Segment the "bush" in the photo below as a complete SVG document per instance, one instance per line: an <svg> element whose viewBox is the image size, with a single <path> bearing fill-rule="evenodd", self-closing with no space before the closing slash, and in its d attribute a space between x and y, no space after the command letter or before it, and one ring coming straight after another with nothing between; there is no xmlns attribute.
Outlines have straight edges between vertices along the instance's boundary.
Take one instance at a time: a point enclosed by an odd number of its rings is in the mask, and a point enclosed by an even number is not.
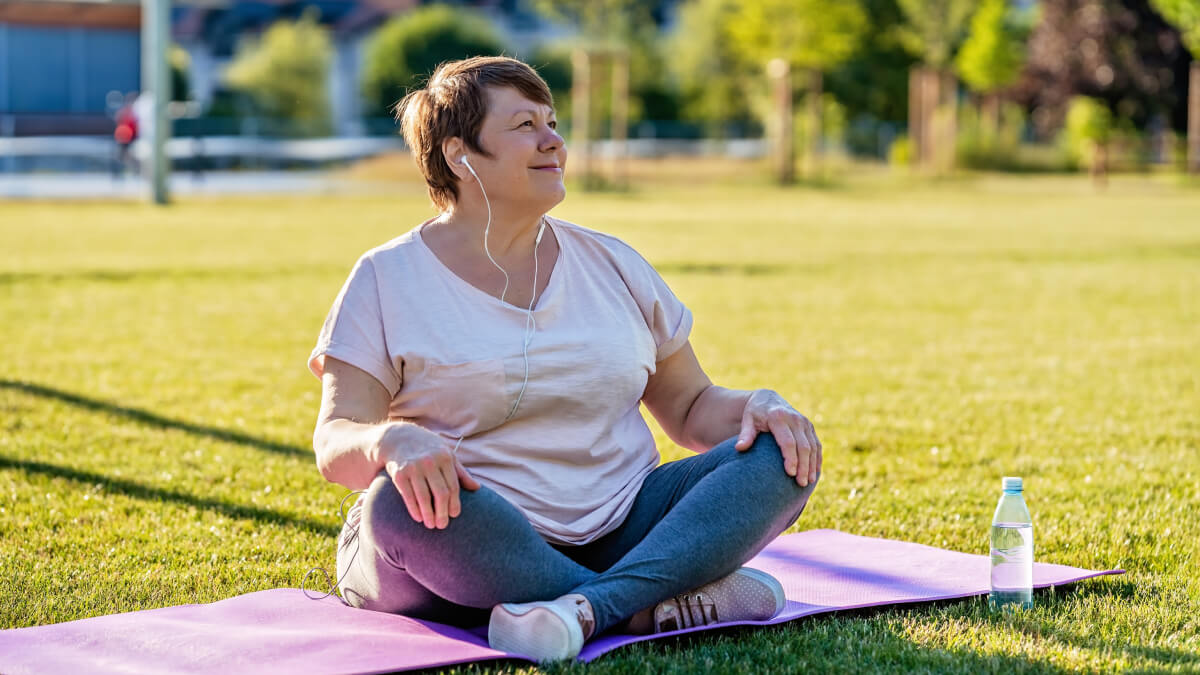
<svg viewBox="0 0 1200 675"><path fill-rule="evenodd" d="M1018 104L1004 103L991 117L974 106L963 106L960 110L956 143L957 162L960 167L982 170L1017 171L1026 170L1021 161L1021 139L1026 123L1024 111Z"/></svg>
<svg viewBox="0 0 1200 675"><path fill-rule="evenodd" d="M900 134L894 140L888 150L888 163L895 167L906 167L912 165L913 153L912 143L907 134Z"/></svg>
<svg viewBox="0 0 1200 675"><path fill-rule="evenodd" d="M1068 162L1076 168L1091 165L1097 155L1109 142L1113 134L1113 120L1112 113L1104 103L1097 99L1077 95L1070 101L1065 126L1060 136L1060 145Z"/></svg>
<svg viewBox="0 0 1200 675"><path fill-rule="evenodd" d="M490 21L478 13L445 5L428 5L388 21L375 35L366 48L363 76L363 92L368 116L390 114L392 106L412 88L419 88L437 66L443 62L476 56L495 56L503 53L504 45Z"/></svg>
<svg viewBox="0 0 1200 675"><path fill-rule="evenodd" d="M276 22L262 36L260 40L239 50L226 75L230 87L245 94L254 104L260 115L285 121L301 135L321 135L329 132L329 106L326 84L332 49L327 32L317 22L314 14L307 12L298 22Z"/></svg>

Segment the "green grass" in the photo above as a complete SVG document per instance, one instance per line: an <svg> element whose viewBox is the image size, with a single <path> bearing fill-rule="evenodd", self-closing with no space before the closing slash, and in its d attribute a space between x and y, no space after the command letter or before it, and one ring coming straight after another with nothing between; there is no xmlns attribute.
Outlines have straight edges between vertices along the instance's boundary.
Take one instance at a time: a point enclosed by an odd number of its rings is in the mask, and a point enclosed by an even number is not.
<svg viewBox="0 0 1200 675"><path fill-rule="evenodd" d="M981 600L819 617L777 627L631 646L588 665L551 668L594 672L791 671L1104 671L1197 672L1200 666L1200 329L1200 193L1149 180L1118 178L1101 194L1081 178L976 178L932 184L861 179L822 189L783 190L751 184L665 182L631 194L571 195L555 214L623 237L654 262L696 316L692 344L710 376L725 387L773 387L813 419L827 449L822 483L796 529L828 528L983 553L1002 475L1024 475L1040 560L1091 568L1125 567L1129 573L1037 594L1033 611L992 617ZM312 565L331 566L341 488L322 481L308 449L320 388L304 364L325 313L357 255L407 230L431 213L419 191L406 187L393 195L186 201L166 210L117 203L0 204L0 455L0 627L19 627L189 602L207 602L270 587L295 586ZM683 455L652 423L666 459ZM482 669L531 669L521 664L494 664Z"/></svg>

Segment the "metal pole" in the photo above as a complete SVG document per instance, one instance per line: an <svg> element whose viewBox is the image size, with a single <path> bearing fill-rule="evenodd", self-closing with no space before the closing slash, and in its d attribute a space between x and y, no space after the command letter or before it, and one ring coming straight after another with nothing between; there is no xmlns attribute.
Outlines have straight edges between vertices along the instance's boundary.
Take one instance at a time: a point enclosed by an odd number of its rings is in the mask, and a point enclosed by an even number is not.
<svg viewBox="0 0 1200 675"><path fill-rule="evenodd" d="M168 160L166 154L166 142L170 132L167 105L170 98L170 72L167 60L167 50L170 40L169 26L170 0L142 0L142 94L151 96L153 113L148 127L150 148L148 156L150 170L146 173L148 180L148 195L154 204L166 205L169 201L168 184Z"/></svg>

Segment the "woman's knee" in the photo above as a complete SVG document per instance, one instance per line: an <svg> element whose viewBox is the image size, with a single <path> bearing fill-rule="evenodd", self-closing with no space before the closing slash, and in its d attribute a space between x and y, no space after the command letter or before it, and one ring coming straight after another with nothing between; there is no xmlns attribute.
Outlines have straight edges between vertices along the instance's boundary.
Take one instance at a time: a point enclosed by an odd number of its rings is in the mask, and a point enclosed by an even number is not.
<svg viewBox="0 0 1200 675"><path fill-rule="evenodd" d="M761 483L762 489L778 493L787 503L806 502L819 481L821 473L818 469L815 480L806 481L807 485L801 485L796 478L787 473L782 449L771 433L759 433L749 449L741 452L746 458L747 467Z"/></svg>

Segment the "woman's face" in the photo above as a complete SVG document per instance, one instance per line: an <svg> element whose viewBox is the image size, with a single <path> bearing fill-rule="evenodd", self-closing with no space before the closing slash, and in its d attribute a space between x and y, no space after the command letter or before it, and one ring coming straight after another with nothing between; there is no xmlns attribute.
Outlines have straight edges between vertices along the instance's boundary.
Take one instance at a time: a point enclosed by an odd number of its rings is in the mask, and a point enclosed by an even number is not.
<svg viewBox="0 0 1200 675"><path fill-rule="evenodd" d="M556 131L557 121L552 107L528 100L514 88L488 88L489 106L480 133L479 141L483 149L492 154L490 158L467 151L469 158L492 204L506 203L519 209L528 208L539 213L547 212L565 198L563 178L567 155L564 140ZM475 188L468 181L460 185L460 194Z"/></svg>

